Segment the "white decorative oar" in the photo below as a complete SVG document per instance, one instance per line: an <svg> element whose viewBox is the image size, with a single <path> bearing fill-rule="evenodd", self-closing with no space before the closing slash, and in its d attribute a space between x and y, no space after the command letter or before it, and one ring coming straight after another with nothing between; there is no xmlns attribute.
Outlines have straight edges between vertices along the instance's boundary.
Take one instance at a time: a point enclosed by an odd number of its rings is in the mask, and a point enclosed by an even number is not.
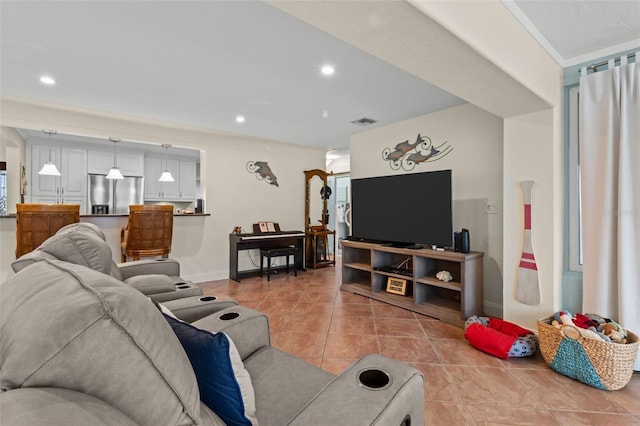
<svg viewBox="0 0 640 426"><path fill-rule="evenodd" d="M540 293L538 277L538 271L533 252L531 236L531 189L533 185L534 181L521 181L520 184L523 190L524 196L524 244L518 271L516 296L517 300L525 304L536 305L540 303Z"/></svg>

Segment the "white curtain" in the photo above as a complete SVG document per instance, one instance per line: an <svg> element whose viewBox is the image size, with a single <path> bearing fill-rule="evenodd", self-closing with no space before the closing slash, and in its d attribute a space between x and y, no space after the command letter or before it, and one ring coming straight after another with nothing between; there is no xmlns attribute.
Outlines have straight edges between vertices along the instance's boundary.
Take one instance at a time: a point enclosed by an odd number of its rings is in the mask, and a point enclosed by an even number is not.
<svg viewBox="0 0 640 426"><path fill-rule="evenodd" d="M627 58L623 56L619 67L609 60L609 69L587 75L584 69L580 81L580 108L579 125L582 213L583 276L583 312L596 313L615 320L636 334L640 333L640 107L640 56L636 55L636 62L627 65ZM634 370L640 370L640 355L636 360Z"/></svg>

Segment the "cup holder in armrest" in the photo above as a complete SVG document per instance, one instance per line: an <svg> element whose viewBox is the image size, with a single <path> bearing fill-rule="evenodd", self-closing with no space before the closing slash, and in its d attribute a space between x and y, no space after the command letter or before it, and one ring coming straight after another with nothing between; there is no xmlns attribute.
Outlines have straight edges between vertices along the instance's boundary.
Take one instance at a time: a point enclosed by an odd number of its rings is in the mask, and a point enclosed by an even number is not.
<svg viewBox="0 0 640 426"><path fill-rule="evenodd" d="M202 297L198 300L205 302L209 301L213 301L217 299L217 297L213 296L204 296L206 297Z"/></svg>
<svg viewBox="0 0 640 426"><path fill-rule="evenodd" d="M236 312L228 312L219 316L219 319L225 321L234 319L239 317L240 315L240 313Z"/></svg>
<svg viewBox="0 0 640 426"><path fill-rule="evenodd" d="M365 388L372 390L380 390L385 389L390 386L391 382L391 378L388 373L384 371L376 369L365 369L358 372L357 379L359 384Z"/></svg>

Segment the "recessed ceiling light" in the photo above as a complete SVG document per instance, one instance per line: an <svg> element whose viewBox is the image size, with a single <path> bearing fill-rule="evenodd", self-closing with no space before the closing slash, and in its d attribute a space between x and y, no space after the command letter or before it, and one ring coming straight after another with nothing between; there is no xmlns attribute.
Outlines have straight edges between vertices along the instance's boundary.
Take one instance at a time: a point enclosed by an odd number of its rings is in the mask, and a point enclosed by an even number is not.
<svg viewBox="0 0 640 426"><path fill-rule="evenodd" d="M331 65L323 65L321 69L321 73L326 76L330 76L334 74L335 72L335 68Z"/></svg>
<svg viewBox="0 0 640 426"><path fill-rule="evenodd" d="M245 118L244 116L240 115L238 115L235 119L236 122L239 123L244 123L246 119Z"/></svg>
<svg viewBox="0 0 640 426"><path fill-rule="evenodd" d="M44 75L46 76L40 76L40 81L42 84L49 85L53 85L55 84L55 80L52 77Z"/></svg>

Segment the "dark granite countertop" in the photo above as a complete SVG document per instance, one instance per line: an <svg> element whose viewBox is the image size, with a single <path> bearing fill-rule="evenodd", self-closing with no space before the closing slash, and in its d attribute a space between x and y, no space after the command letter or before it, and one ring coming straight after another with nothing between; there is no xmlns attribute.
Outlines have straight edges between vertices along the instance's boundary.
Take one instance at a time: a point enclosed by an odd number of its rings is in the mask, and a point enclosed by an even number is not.
<svg viewBox="0 0 640 426"><path fill-rule="evenodd" d="M80 216L81 218L86 217L100 217L98 218L107 217L128 217L128 214L85 214ZM173 217L193 217L210 216L210 213L191 213L193 214L176 213ZM15 219L17 214L10 214L8 215L4 215L0 216L0 219L6 218L11 219Z"/></svg>

